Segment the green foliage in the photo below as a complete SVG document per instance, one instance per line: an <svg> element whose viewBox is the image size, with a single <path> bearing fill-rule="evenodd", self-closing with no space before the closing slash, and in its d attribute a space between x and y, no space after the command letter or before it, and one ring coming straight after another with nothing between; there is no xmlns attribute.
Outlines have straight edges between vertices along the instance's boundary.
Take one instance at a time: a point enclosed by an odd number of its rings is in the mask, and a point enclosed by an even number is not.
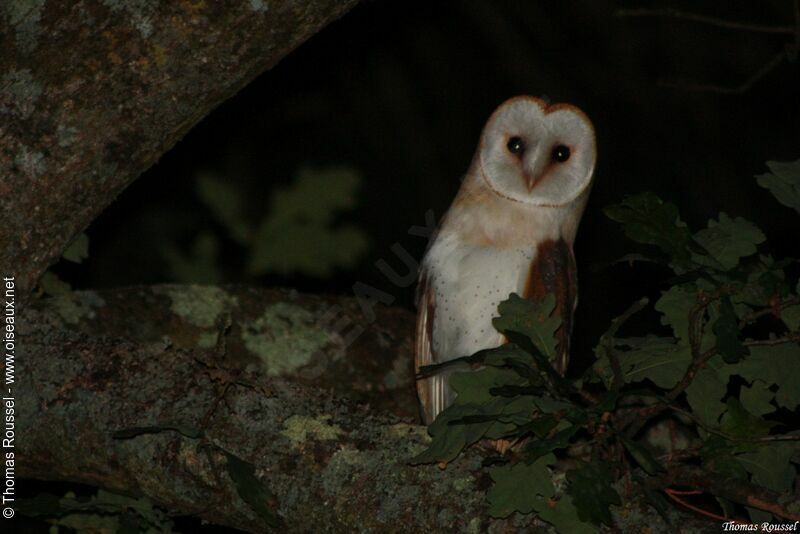
<svg viewBox="0 0 800 534"><path fill-rule="evenodd" d="M574 534L592 534L598 532L598 528L594 525L583 521L578 517L577 507L572 501L569 495L564 495L555 502L551 501L543 502L543 499L537 498L537 504L536 511L539 517L545 521L552 524L558 532Z"/></svg>
<svg viewBox="0 0 800 534"><path fill-rule="evenodd" d="M744 360L731 367L731 373L744 377L749 382L755 383L760 381L773 391L772 399L778 407L783 407L789 410L796 410L800 405L800 378L800 367L797 363L800 359L800 346L796 343L781 343L773 346L765 345L751 347L751 354Z"/></svg>
<svg viewBox="0 0 800 534"><path fill-rule="evenodd" d="M621 336L626 320L649 305L644 298L614 320L595 348L596 362L580 379L565 379L552 368L560 319L554 314L554 296L535 302L513 295L500 304L494 326L510 343L427 369L431 374L455 365L470 365L478 370L453 374L450 383L457 395L453 405L446 409L428 429L433 439L429 448L413 460L417 463L452 461L466 448L482 440L504 440L514 445L489 470L494 484L487 493L491 515L503 518L513 513L534 514L563 532L590 531L603 524L614 527L613 507L622 501L613 486L634 469L638 473L630 479L663 512L664 501L647 481L684 467L705 469L708 475L742 480L780 494L786 503L797 480L796 464L800 463L800 431L797 427L800 405L800 288L791 260L778 261L758 251L766 236L751 222L722 213L696 232L682 222L677 208L650 193L628 197L605 211L634 242L657 247L667 280L653 307L657 320L650 335ZM786 184L798 185L798 163L769 165L774 174L758 180L786 204L792 199ZM716 496L726 514L747 509L753 521L770 519L770 513ZM684 437L655 440L655 432L679 428ZM565 470L566 484L553 484L552 479Z"/></svg>
<svg viewBox="0 0 800 534"><path fill-rule="evenodd" d="M771 490L781 493L791 491L796 477L796 470L795 465L798 461L793 459L797 453L797 445L790 442L777 442L766 445L762 445L752 452L744 452L735 456L737 460L751 476L754 483Z"/></svg>
<svg viewBox="0 0 800 534"><path fill-rule="evenodd" d="M535 407L532 397L526 395L512 396L492 395L492 391L498 394L498 388L507 385L515 385L519 383L519 377L501 376L497 369L488 368L475 373L463 373L453 377L461 391L470 391L469 395L463 396L443 412L428 429L433 439L431 446L413 459L411 463L450 462L465 448L484 438L499 439L509 435L519 426L527 422L527 416ZM510 379L505 383L504 378Z"/></svg>
<svg viewBox="0 0 800 534"><path fill-rule="evenodd" d="M72 290L71 285L63 281L54 273L50 271L46 271L42 276L38 284L39 288L44 294L52 296L59 296L69 294Z"/></svg>
<svg viewBox="0 0 800 534"><path fill-rule="evenodd" d="M650 336L642 338L614 338L612 348L620 364L625 383L632 383L648 380L663 389L668 389L676 385L685 373L691 359L690 350L687 344L667 338ZM608 356L600 356L595 365L595 371L610 385L613 375Z"/></svg>
<svg viewBox="0 0 800 534"><path fill-rule="evenodd" d="M725 213L721 213L718 221L710 219L707 228L699 231L693 236L694 241L703 248L706 254L696 253L691 254L692 260L699 266L705 266L714 269L729 271L738 265L741 258L754 254L757 250L757 245L765 241L765 236L756 226L742 218L731 219Z"/></svg>
<svg viewBox="0 0 800 534"><path fill-rule="evenodd" d="M716 337L716 343L717 350L722 356L726 363L736 363L744 356L749 354L749 350L740 342L739 335L738 320L729 296L721 297L717 320L713 323L712 330Z"/></svg>
<svg viewBox="0 0 800 534"><path fill-rule="evenodd" d="M763 419L750 414L742 405L738 399L731 397L726 400L727 410L721 418L720 429L727 435L733 438L747 439L764 437L769 434L769 430L772 425Z"/></svg>
<svg viewBox="0 0 800 534"><path fill-rule="evenodd" d="M584 518L579 517L579 512L569 495L564 495L557 499L555 488L551 480L551 468L556 462L555 454L547 454L530 463L522 462L491 468L490 474L494 484L488 492L489 512L493 517L506 517L515 512L526 513L535 513L542 519L552 524L561 532L590 533L598 531L593 525L586 523ZM603 508L602 502L596 507L593 502L592 509ZM580 487L592 481L579 481Z"/></svg>
<svg viewBox="0 0 800 534"><path fill-rule="evenodd" d="M197 439L203 436L202 431L194 428L181 426L151 426L147 427L133 427L119 430L112 432L111 436L115 439L130 439L142 435L159 433L172 431L192 439Z"/></svg>
<svg viewBox="0 0 800 534"><path fill-rule="evenodd" d="M702 438L719 440L714 467L761 485L787 491L791 486L784 481L795 477L791 451L798 452L797 441L776 440L775 429L791 425L792 415L781 424L763 418L780 408L795 412L800 404L800 362L798 291L789 291L784 268L790 262L776 262L769 256L754 257L766 236L750 221L721 214L717 220L710 220L708 226L691 235L686 254L669 253L666 263L683 281L665 290L655 306L663 324L672 327L673 338L647 338L646 344L638 340L616 339L614 355L622 369L624 382L649 382L662 391L667 407L679 403L682 393ZM790 331L768 333L766 339L756 340L743 336L743 330L766 314L780 316ZM642 454L644 446L625 440L626 449L647 473L653 474L654 466ZM594 369L608 383L612 371L608 354L602 351ZM731 396L734 378L744 382L736 396ZM778 178L758 181L778 195L785 191L767 186ZM641 224L636 216L620 221L627 226ZM779 167L782 180L793 176L787 167ZM661 232L673 232L673 225L661 221ZM644 206L653 200L634 202L628 199L626 205ZM643 229L625 228L626 235L638 235ZM646 227L648 232L656 232L651 220ZM752 518L762 517L756 510ZM609 210L614 214L620 207Z"/></svg>
<svg viewBox="0 0 800 534"><path fill-rule="evenodd" d="M530 464L522 462L511 465L509 464L493 468L490 472L491 478L495 483L488 493L489 509L491 515L495 517L506 517L516 511L523 513L528 513L532 512L542 505L546 506L546 501L555 495L555 489L551 480L551 473L548 467L554 464L556 459L552 453L538 459Z"/></svg>
<svg viewBox="0 0 800 534"><path fill-rule="evenodd" d="M275 192L268 213L254 232L252 252L248 265L249 272L256 275L272 272L284 274L295 272L321 277L330 275L333 269L340 267L352 267L368 247L365 234L355 226L335 223L339 212L354 209L356 200L355 192L361 180L360 176L351 170L342 168L325 170L301 169L292 186Z"/></svg>
<svg viewBox="0 0 800 534"><path fill-rule="evenodd" d="M612 519L609 509L609 505L621 505L620 496L612 486L614 479L612 472L606 465L600 462L594 463L583 463L578 468L568 471L566 476L569 483L567 491L572 497L578 517L583 521L596 524L603 523L612 526Z"/></svg>
<svg viewBox="0 0 800 534"><path fill-rule="evenodd" d="M554 360L556 356L556 340L554 335L561 323L561 318L552 315L555 307L555 295L549 294L543 301L539 302L524 299L513 293L509 299L501 303L498 308L499 316L493 319L493 325L500 332L510 331L519 333L529 338L541 352L550 360Z"/></svg>
<svg viewBox="0 0 800 534"><path fill-rule="evenodd" d="M795 306L790 306L782 310L780 316L783 321L786 325L791 331L796 331L800 329L800 305L793 305Z"/></svg>
<svg viewBox="0 0 800 534"><path fill-rule="evenodd" d="M230 237L239 243L245 245L252 239L252 229L244 217L244 210L245 202L240 188L209 173L202 173L197 176L196 191L199 198L207 206L214 216L226 229L229 233Z"/></svg>
<svg viewBox="0 0 800 534"><path fill-rule="evenodd" d="M692 308L696 303L697 295L693 287L686 285L676 285L663 292L661 296L655 305L655 309L661 313L661 323L671 327L675 338L683 342L688 343L689 337L689 315Z"/></svg>
<svg viewBox="0 0 800 534"><path fill-rule="evenodd" d="M690 235L689 231L685 223L680 220L678 208L673 204L663 201L651 192L643 194L628 196L620 204L605 208L606 215L613 220L622 223L625 233L629 238L638 243L657 246L663 252L673 258L682 258L688 256L687 251Z"/></svg>
<svg viewBox="0 0 800 534"><path fill-rule="evenodd" d="M792 162L778 162L772 161L766 162L770 172L756 177L759 185L769 190L782 205L795 209L800 214L800 160Z"/></svg>
<svg viewBox="0 0 800 534"><path fill-rule="evenodd" d="M730 366L724 364L721 356L716 355L707 362L703 368L698 371L686 389L686 399L694 414L703 423L714 428L718 424L720 417L726 410L726 406L722 401L725 396L730 376Z"/></svg>
<svg viewBox="0 0 800 534"><path fill-rule="evenodd" d="M156 507L146 497L136 498L115 494L101 489L93 497L78 497L71 492L61 497L49 494L40 494L33 498L20 500L16 503L18 511L24 515L44 519L57 528L64 527L80 532L163 533L172 533L173 524L166 512Z"/></svg>
<svg viewBox="0 0 800 534"><path fill-rule="evenodd" d="M557 398L564 386L549 362L555 354L555 333L561 321L554 313L555 301L552 295L540 302L529 301L512 294L509 299L501 303L494 324L497 329L521 344L512 343L468 357L469 363L485 365L481 370L453 374L449 382L457 395L454 403L440 414L428 430L433 439L429 448L413 459L412 463L448 462L456 458L463 449L483 439L513 439L523 436L531 436L521 461L497 466L490 471L494 484L488 494L490 513L496 517L505 517L514 512L535 513L545 520L570 531L594 531L592 526L575 518L574 496L556 495L548 467L555 462L554 451L568 447L571 440L587 420L587 412L566 398ZM599 507L607 509L607 505L600 502ZM582 478L578 485L588 483ZM593 514L604 514L595 510Z"/></svg>
<svg viewBox="0 0 800 534"><path fill-rule="evenodd" d="M53 271L47 271L42 276L38 282L39 291L43 294L56 297L71 294L72 288L70 284L62 280ZM80 264L89 256L89 238L85 233L81 233L72 241L62 255L62 258L70 262Z"/></svg>
<svg viewBox="0 0 800 534"><path fill-rule="evenodd" d="M364 256L368 243L366 233L358 227L340 221L342 215L354 209L357 203L357 192L363 178L353 170L343 167L326 168L301 168L288 186L275 189L266 208L255 206L239 187L213 174L204 173L197 176L196 193L213 217L225 230L228 238L243 250L241 262L245 271L237 279L273 274L289 275L300 274L315 277L329 277L336 269L351 268ZM209 231L203 231L194 238L187 253L173 242L162 247L161 253L173 278L185 282L220 283L226 279L222 259L223 237ZM254 220L250 212L264 212L263 216Z"/></svg>
<svg viewBox="0 0 800 534"><path fill-rule="evenodd" d="M172 243L166 245L162 248L161 253L167 264L169 272L172 278L179 281L206 284L217 284L223 281L224 277L220 265L220 244L218 238L211 233L203 232L196 236L189 252L185 253Z"/></svg>
<svg viewBox="0 0 800 534"><path fill-rule="evenodd" d="M641 468L648 474L654 475L665 470L664 468L653 455L648 448L634 441L623 436L620 436L620 441L627 451Z"/></svg>
<svg viewBox="0 0 800 534"><path fill-rule="evenodd" d="M89 256L89 241L88 237L85 233L81 233L76 237L63 253L62 257L68 261L75 263L81 263Z"/></svg>
<svg viewBox="0 0 800 534"><path fill-rule="evenodd" d="M228 474L234 483L240 498L245 501L256 514L271 528L278 528L283 525L283 521L269 505L277 503L277 499L255 475L255 467L249 463L232 454L226 452Z"/></svg>

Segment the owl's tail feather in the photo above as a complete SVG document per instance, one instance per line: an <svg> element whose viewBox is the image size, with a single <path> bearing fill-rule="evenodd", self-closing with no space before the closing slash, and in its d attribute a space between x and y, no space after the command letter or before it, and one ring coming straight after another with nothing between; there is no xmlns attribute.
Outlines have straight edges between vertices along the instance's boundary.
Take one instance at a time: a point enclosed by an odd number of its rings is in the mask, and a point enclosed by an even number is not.
<svg viewBox="0 0 800 534"><path fill-rule="evenodd" d="M430 425L438 415L453 402L455 395L449 387L448 382L450 373L440 373L429 378L430 382L430 388L429 405L425 411L426 424Z"/></svg>

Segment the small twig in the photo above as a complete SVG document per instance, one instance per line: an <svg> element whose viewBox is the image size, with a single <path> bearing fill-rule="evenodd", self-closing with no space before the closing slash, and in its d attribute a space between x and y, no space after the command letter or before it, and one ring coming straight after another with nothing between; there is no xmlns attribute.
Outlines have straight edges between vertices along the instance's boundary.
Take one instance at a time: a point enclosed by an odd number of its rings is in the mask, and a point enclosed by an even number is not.
<svg viewBox="0 0 800 534"><path fill-rule="evenodd" d="M669 489L668 491L674 495L700 495L704 493L703 491L699 490L681 490Z"/></svg>
<svg viewBox="0 0 800 534"><path fill-rule="evenodd" d="M713 513L691 504L684 500L678 495L693 494L700 494L704 493L700 491L694 492L683 492L667 488L663 490L667 496L682 506L704 516L720 521L728 521L728 518Z"/></svg>
<svg viewBox="0 0 800 534"><path fill-rule="evenodd" d="M679 462L696 458L700 456L702 447L695 447L688 449L680 449L676 451L671 451L660 456L658 456L658 459L668 464L677 463Z"/></svg>
<svg viewBox="0 0 800 534"><path fill-rule="evenodd" d="M787 50L782 49L777 55L753 75L740 85L734 87L683 81L676 82L660 81L659 85L663 87L667 87L699 92L710 92L722 94L742 94L748 91L759 81L767 75L779 65L787 56Z"/></svg>
<svg viewBox="0 0 800 534"><path fill-rule="evenodd" d="M653 9L643 9L622 9L617 11L616 15L620 17L659 17L674 18L692 21L735 30L779 34L794 34L795 28L791 26L783 26L761 25L728 20L678 10L669 8Z"/></svg>
<svg viewBox="0 0 800 534"><path fill-rule="evenodd" d="M589 392L584 389L576 390L576 394L588 405L594 405L599 403L601 399L596 395Z"/></svg>
<svg viewBox="0 0 800 534"><path fill-rule="evenodd" d="M613 375L611 386L611 391L618 391L624 386L624 375L622 369L621 364L614 348L610 346L604 347Z"/></svg>
<svg viewBox="0 0 800 534"><path fill-rule="evenodd" d="M597 397L586 390L576 388L572 383L567 380L555 369L552 364L533 342L530 338L517 332L506 330L502 332L508 341L516 345L531 355L533 361L543 380L545 386L554 397L573 396L579 397L588 404L597 404L599 401Z"/></svg>
<svg viewBox="0 0 800 534"><path fill-rule="evenodd" d="M703 325L706 310L713 300L702 294L702 291L698 298L698 302L691 308L688 318L688 333L691 353L693 361L701 358L700 352L702 343Z"/></svg>
<svg viewBox="0 0 800 534"><path fill-rule="evenodd" d="M646 413L642 413L633 426L633 434L630 427L626 433L627 435L635 435L646 423L648 419L668 409L682 413L709 432L714 433L733 441L795 441L800 440L799 436L770 436L756 440L744 440L740 438L735 438L705 425L690 412L686 412L671 404L690 385L698 371L712 358L718 353L716 345L701 354L699 358L693 361L678 384L664 396L667 401L647 407ZM744 345L774 345L792 342L800 342L800 333L794 333L790 337L771 340L755 340L743 342Z"/></svg>
<svg viewBox="0 0 800 534"><path fill-rule="evenodd" d="M788 299L778 302L770 306L743 316L739 323L739 329L741 330L747 325L762 317L770 315L778 317L782 311L789 307L800 304L800 297L793 297Z"/></svg>
<svg viewBox="0 0 800 534"><path fill-rule="evenodd" d="M701 421L696 415L672 404L665 404L667 408L690 419L701 428L708 432L719 436L731 442L764 443L779 441L800 441L800 435L774 435L757 438L742 438L734 436L710 426Z"/></svg>
<svg viewBox="0 0 800 534"><path fill-rule="evenodd" d="M747 92L759 81L770 73L786 59L792 61L800 50L800 5L800 1L794 0L794 14L795 24L791 26L778 26L754 24L728 20L669 8L653 9L625 9L617 11L617 16L624 17L664 17L682 19L734 30L765 33L793 35L795 42L788 45L750 77L737 86L727 86L686 81L659 81L660 86L699 92L709 92L721 94L742 94Z"/></svg>
<svg viewBox="0 0 800 534"><path fill-rule="evenodd" d="M647 481L647 486L660 489L671 486L687 486L702 490L715 496L724 498L736 503L773 513L777 516L792 521L800 521L800 515L797 511L800 504L800 498L793 494L781 494L754 484L745 480L726 478L698 467L688 466L673 466L666 474L650 477Z"/></svg>
<svg viewBox="0 0 800 534"><path fill-rule="evenodd" d="M647 414L643 413L625 430L625 434L632 437L646 424L649 418L659 414L669 407L668 403L673 401L690 385L696 374L717 352L716 347L703 353L700 352L702 340L703 323L706 309L711 303L722 297L729 289L721 288L710 295L701 293L698 297L698 301L689 312L689 319L688 332L691 351L692 361L679 383L666 395L667 403L662 402L647 408Z"/></svg>
<svg viewBox="0 0 800 534"><path fill-rule="evenodd" d="M747 340L742 342L743 345L748 346L771 346L785 344L787 343L800 342L800 333L794 332L785 336L778 338L758 340Z"/></svg>
<svg viewBox="0 0 800 534"><path fill-rule="evenodd" d="M709 305L726 294L727 289L722 288L713 294L700 296L698 301L689 312L689 341L691 349L692 361L680 381L665 396L659 403L638 410L636 419L620 425L627 436L632 437L644 427L650 419L668 409L685 415L703 429L732 441L762 442L777 441L800 441L800 436L769 436L757 439L744 439L734 437L706 425L695 416L672 404L690 385L699 371L719 352L716 346L700 353L705 312ZM775 345L796 342L800 342L800 332L793 332L780 338L761 340L748 340L743 342L744 346ZM743 318L739 328L762 315L778 312L787 307L800 303L800 298L796 297L781 302L778 308L772 307L767 311L761 310ZM647 303L640 301L633 305L622 315L614 320L607 336L615 334L620 324ZM617 372L621 372L620 362L616 361L618 370L614 372L614 361L611 348L605 347L617 382Z"/></svg>
<svg viewBox="0 0 800 534"><path fill-rule="evenodd" d="M648 305L649 301L648 297L643 297L629 306L622 314L612 320L608 331L607 336L611 338L615 337L621 326L635 314L642 310Z"/></svg>
<svg viewBox="0 0 800 534"><path fill-rule="evenodd" d="M614 339L622 325L633 315L646 307L650 300L644 297L630 305L628 309L619 316L612 320L608 331L604 336L601 344L608 358L613 375L611 390L618 391L624 384L624 376L621 365L614 346Z"/></svg>
<svg viewBox="0 0 800 534"><path fill-rule="evenodd" d="M800 50L800 0L795 0L794 3L795 35L795 54Z"/></svg>
<svg viewBox="0 0 800 534"><path fill-rule="evenodd" d="M689 311L689 341L691 349L692 362L677 385L668 393L666 397L670 402L675 400L691 383L697 373L717 352L716 346L702 353L701 352L703 322L706 309L713 301L720 298L723 290L721 289L712 296L700 295L697 304Z"/></svg>
<svg viewBox="0 0 800 534"><path fill-rule="evenodd" d="M702 323L703 313L708 305L721 295L716 295L710 298L704 298L693 307L689 315L689 334L692 357L692 362L679 382L667 395L667 399L673 401L690 385L696 374L706 363L718 353L716 345L703 353L699 353L702 336ZM771 308L759 311L742 318L739 324L740 329L750 322L764 315L777 313L790 306L800 303L800 298L793 297ZM781 338L761 340L749 340L741 343L746 346L769 346L795 342L800 342L800 333L795 332Z"/></svg>
<svg viewBox="0 0 800 534"><path fill-rule="evenodd" d="M692 359L692 363L686 371L678 384L667 393L667 397L671 402L678 398L691 383L698 371L712 358L717 355L717 347L715 345L700 355L700 358L696 359Z"/></svg>

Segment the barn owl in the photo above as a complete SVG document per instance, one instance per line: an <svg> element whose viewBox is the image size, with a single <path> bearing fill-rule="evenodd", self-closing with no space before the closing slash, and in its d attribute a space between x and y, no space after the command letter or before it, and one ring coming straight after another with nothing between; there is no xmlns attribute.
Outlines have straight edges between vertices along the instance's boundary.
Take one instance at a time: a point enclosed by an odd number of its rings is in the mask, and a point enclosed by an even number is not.
<svg viewBox="0 0 800 534"><path fill-rule="evenodd" d="M480 350L498 346L505 341L492 325L498 304L514 292L528 298L540 299L553 292L556 298L556 313L563 319L558 334L558 358L554 365L562 374L566 370L573 313L577 302L577 283L573 244L581 216L587 201L596 161L595 133L591 122L577 107L566 104L549 105L535 97L519 96L506 101L492 114L484 128L477 151L459 190L431 243L421 265L419 281L415 360L416 368L470 355ZM444 372L416 382L424 419L429 424L456 396L447 385L448 375Z"/></svg>

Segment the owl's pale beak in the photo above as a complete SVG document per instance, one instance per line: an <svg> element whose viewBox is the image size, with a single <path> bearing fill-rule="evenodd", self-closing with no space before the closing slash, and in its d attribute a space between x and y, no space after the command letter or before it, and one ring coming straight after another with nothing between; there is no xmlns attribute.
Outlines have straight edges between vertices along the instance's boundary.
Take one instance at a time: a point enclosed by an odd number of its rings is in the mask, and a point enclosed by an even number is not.
<svg viewBox="0 0 800 534"><path fill-rule="evenodd" d="M524 172L523 174L526 186L530 193L538 183L538 177L528 172Z"/></svg>

